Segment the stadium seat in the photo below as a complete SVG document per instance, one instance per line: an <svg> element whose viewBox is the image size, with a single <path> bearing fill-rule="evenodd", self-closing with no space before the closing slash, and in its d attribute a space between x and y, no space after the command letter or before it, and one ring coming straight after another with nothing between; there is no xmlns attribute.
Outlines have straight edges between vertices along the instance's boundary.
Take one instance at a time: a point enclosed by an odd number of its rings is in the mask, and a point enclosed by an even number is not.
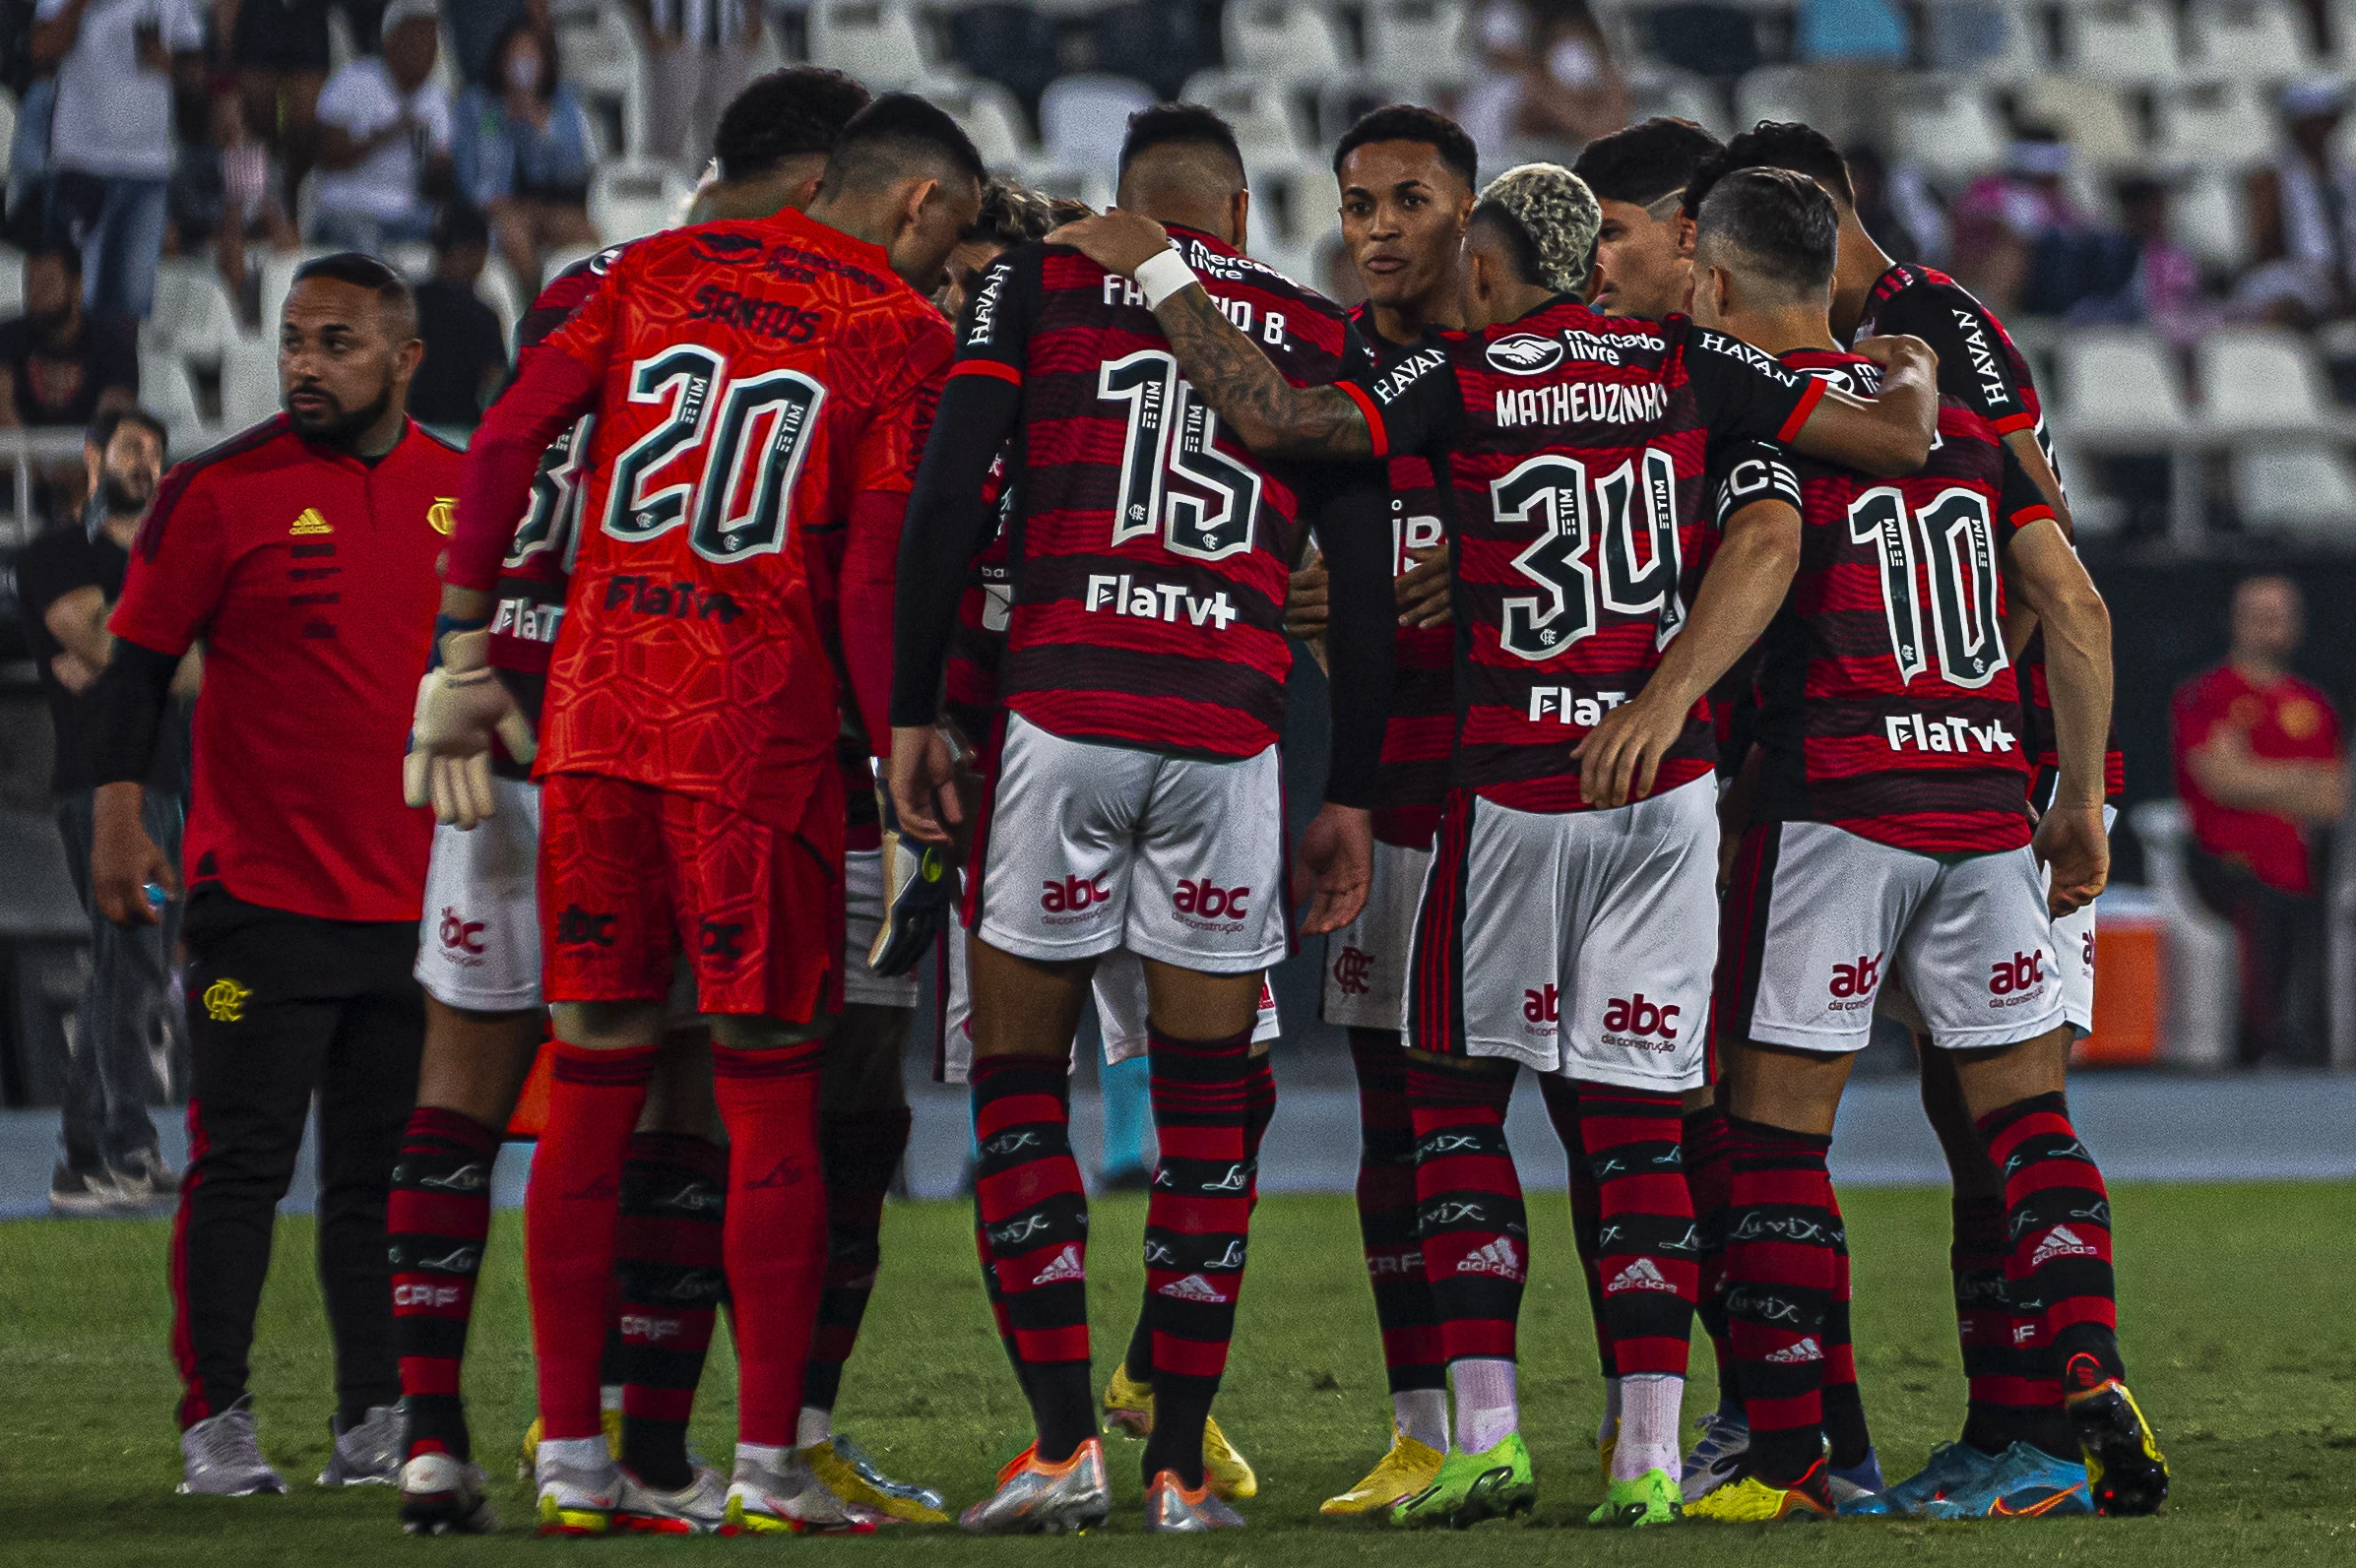
<svg viewBox="0 0 2356 1568"><path fill-rule="evenodd" d="M543 280L552 279L568 268L597 254L603 246L571 246L542 252Z"/></svg>
<svg viewBox="0 0 2356 1568"><path fill-rule="evenodd" d="M1723 139L1734 134L1735 129L1724 94L1705 79L1685 71L1648 62L1639 62L1628 69L1626 79L1631 94L1631 121L1658 115L1689 119Z"/></svg>
<svg viewBox="0 0 2356 1568"><path fill-rule="evenodd" d="M809 46L812 62L853 74L876 92L911 89L937 72L937 63L912 8L898 0L819 0L808 12Z"/></svg>
<svg viewBox="0 0 2356 1568"><path fill-rule="evenodd" d="M1736 121L1745 128L1760 120L1793 121L1821 125L1827 120L1833 94L1825 90L1823 74L1796 65L1763 66L1744 75L1735 88Z"/></svg>
<svg viewBox="0 0 2356 1568"><path fill-rule="evenodd" d="M2247 87L2236 84L2210 83L2184 87L2158 96L2156 110L2157 137L2152 156L2163 167L2208 170L2235 169L2263 160L2270 155L2276 134L2273 116Z"/></svg>
<svg viewBox="0 0 2356 1568"><path fill-rule="evenodd" d="M945 18L949 52L956 65L976 77L1002 85L1022 99L1032 102L1058 72L1058 31L1053 21L1028 6L1003 0L952 9Z"/></svg>
<svg viewBox="0 0 2356 1568"><path fill-rule="evenodd" d="M2249 84L2272 84L2307 75L2317 69L2316 53L2303 19L2284 0L2195 0L2186 17L2187 72L2206 78Z"/></svg>
<svg viewBox="0 0 2356 1568"><path fill-rule="evenodd" d="M1042 95L1040 110L1042 141L1047 157L1055 163L1087 174L1113 175L1129 115L1155 101L1152 91L1142 83L1119 77L1088 74L1063 77L1051 84Z"/></svg>
<svg viewBox="0 0 2356 1568"><path fill-rule="evenodd" d="M674 225L682 215L693 188L668 159L629 158L602 164L593 173L587 213L599 234L607 244L639 237Z"/></svg>
<svg viewBox="0 0 2356 1568"><path fill-rule="evenodd" d="M1329 165L1309 156L1296 155L1278 159L1247 159L1247 171L1253 198L1249 219L1248 249L1252 256L1298 282L1315 287L1314 259L1319 242L1337 228L1338 190Z"/></svg>
<svg viewBox="0 0 2356 1568"><path fill-rule="evenodd" d="M1185 100L1211 107L1228 120L1248 162L1289 163L1314 149L1313 140L1295 117L1290 96L1281 87L1262 78L1233 71L1201 73L1188 81L1183 90Z"/></svg>
<svg viewBox="0 0 2356 1568"><path fill-rule="evenodd" d="M2222 330L2206 336L2195 348L2195 364L2204 422L2223 431L2259 433L2321 431L2332 422L2327 382L2311 345L2302 337L2284 330L2253 327Z"/></svg>
<svg viewBox="0 0 2356 1568"><path fill-rule="evenodd" d="M221 391L223 425L230 431L241 430L275 413L281 402L275 335L268 337L237 337L225 345L222 368Z"/></svg>
<svg viewBox="0 0 2356 1568"><path fill-rule="evenodd" d="M2183 862L2189 831L2186 807L2176 799L2153 799L2130 807L2127 817L2143 850L2146 876L2162 909L2166 974L2159 1054L2171 1067L2219 1070L2232 1061L2237 1013L2238 962L2231 928L2201 902L2192 887Z"/></svg>
<svg viewBox="0 0 2356 1568"><path fill-rule="evenodd" d="M2156 447L2187 433L2190 423L2174 365L2164 344L2154 335L2139 329L2093 329L2067 334L2056 346L2056 423L2061 432L2114 443L2147 436Z"/></svg>
<svg viewBox="0 0 2356 1568"><path fill-rule="evenodd" d="M2100 169L2139 163L2143 157L2143 138L2119 92L2104 83L2047 75L2032 79L2019 93L2019 116L2026 122L2051 126L2068 142L2080 166Z"/></svg>
<svg viewBox="0 0 2356 1568"><path fill-rule="evenodd" d="M605 125L604 109L614 112L623 134L619 151L626 156L643 152L647 145L649 84L643 48L634 25L619 6L600 7L594 10L568 13L556 18L556 38L561 74L583 97L593 124Z"/></svg>
<svg viewBox="0 0 2356 1568"><path fill-rule="evenodd" d="M432 275L435 262L434 250L430 243L421 241L387 242L383 247L382 256L414 283L423 282Z"/></svg>
<svg viewBox="0 0 2356 1568"><path fill-rule="evenodd" d="M0 94L0 169L5 169L13 153L13 143L17 120L17 107L15 97L5 94Z"/></svg>
<svg viewBox="0 0 2356 1568"><path fill-rule="evenodd" d="M2175 22L2169 10L2157 0L2099 0L2066 7L2062 12L2064 55L2071 72L2082 77L2131 86L2157 86L2173 83L2181 74Z"/></svg>
<svg viewBox="0 0 2356 1568"><path fill-rule="evenodd" d="M1026 126L1020 103L1007 88L992 80L937 81L926 86L926 96L958 122L974 142L987 166L994 172L1008 172L1023 166L1028 156Z"/></svg>
<svg viewBox="0 0 2356 1568"><path fill-rule="evenodd" d="M1306 0L1229 0L1221 24L1227 69L1283 83L1321 83L1350 70L1341 28L1332 15Z"/></svg>
<svg viewBox="0 0 2356 1568"><path fill-rule="evenodd" d="M2242 174L2237 170L2197 172L2174 197L2170 212L2170 235L2204 267L2227 273L2237 273L2250 264L2254 245L2247 215L2247 197Z"/></svg>
<svg viewBox="0 0 2356 1568"><path fill-rule="evenodd" d="M518 287L513 274L504 262L494 257L487 262L476 284L476 294L493 310L499 320L503 342L508 345L511 356L514 350L516 330L527 302Z"/></svg>
<svg viewBox="0 0 2356 1568"><path fill-rule="evenodd" d="M2235 504L2246 527L2282 530L2316 543L2345 547L2356 542L2356 470L2338 446L2321 443L2260 444L2234 454Z"/></svg>
<svg viewBox="0 0 2356 1568"><path fill-rule="evenodd" d="M249 266L257 266L261 281L260 318L266 335L274 344L286 297L291 285L294 272L305 262L331 253L327 248L314 246L292 251L264 250L249 255Z"/></svg>
<svg viewBox="0 0 2356 1568"><path fill-rule="evenodd" d="M144 348L139 353L141 405L164 421L171 455L176 459L198 453L213 443L202 417L187 365L175 354Z"/></svg>
<svg viewBox="0 0 2356 1568"><path fill-rule="evenodd" d="M141 349L167 353L180 359L208 365L218 365L225 345L238 331L232 302L212 262L193 258L165 258L159 265L153 310L140 329Z"/></svg>
<svg viewBox="0 0 2356 1568"><path fill-rule="evenodd" d="M25 254L12 246L0 245L0 317L19 315L23 309L23 273Z"/></svg>
<svg viewBox="0 0 2356 1568"><path fill-rule="evenodd" d="M1975 83L1960 79L1922 77L1910 79L1895 96L1890 123L1890 149L1896 161L1917 163L1932 179L1961 179L2003 161L2004 140L2000 122L1983 92Z"/></svg>
<svg viewBox="0 0 2356 1568"><path fill-rule="evenodd" d="M1365 13L1366 74L1377 83L1388 85L1394 94L1425 102L1439 89L1459 87L1470 80L1476 65L1464 42L1467 8L1460 0L1373 0Z"/></svg>

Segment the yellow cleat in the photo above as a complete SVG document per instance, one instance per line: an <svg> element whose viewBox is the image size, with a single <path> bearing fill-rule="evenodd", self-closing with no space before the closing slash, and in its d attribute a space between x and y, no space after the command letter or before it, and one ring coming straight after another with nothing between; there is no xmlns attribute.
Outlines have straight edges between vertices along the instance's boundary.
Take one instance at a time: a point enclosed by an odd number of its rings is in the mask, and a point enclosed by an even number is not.
<svg viewBox="0 0 2356 1568"><path fill-rule="evenodd" d="M539 1445L541 1439L542 1423L537 1414L528 1426L521 1445L518 1463L518 1480L531 1481L536 1474ZM601 1409L601 1428L610 1456L618 1463L622 1452L622 1435L623 1415L618 1406Z"/></svg>
<svg viewBox="0 0 2356 1568"><path fill-rule="evenodd" d="M938 1492L886 1477L858 1447L839 1435L800 1450L798 1456L830 1492L854 1508L869 1510L895 1520L923 1524L950 1524Z"/></svg>
<svg viewBox="0 0 2356 1568"><path fill-rule="evenodd" d="M1395 1427L1392 1446L1366 1476L1348 1491L1325 1500L1320 1507L1321 1515L1334 1519L1384 1513L1395 1504L1428 1488L1434 1480L1444 1457L1440 1451L1412 1438Z"/></svg>
<svg viewBox="0 0 2356 1568"><path fill-rule="evenodd" d="M1836 1510L1829 1497L1825 1462L1820 1460L1794 1487L1774 1487L1751 1475L1720 1485L1697 1500L1684 1504L1684 1517L1730 1524L1770 1523L1785 1520L1812 1521L1833 1518Z"/></svg>
<svg viewBox="0 0 2356 1568"><path fill-rule="evenodd" d="M1601 1477L1608 1494L1612 1482L1612 1471L1619 1439L1619 1423L1615 1420L1611 1436L1598 1439L1597 1448Z"/></svg>
<svg viewBox="0 0 2356 1568"><path fill-rule="evenodd" d="M1258 1487L1255 1470L1229 1441L1214 1418L1206 1418L1202 1460L1207 1482L1218 1496L1232 1501L1255 1497ZM1116 1365L1100 1404L1108 1423L1132 1438L1143 1438L1151 1434L1154 1415L1154 1395L1151 1387L1129 1378L1124 1365Z"/></svg>

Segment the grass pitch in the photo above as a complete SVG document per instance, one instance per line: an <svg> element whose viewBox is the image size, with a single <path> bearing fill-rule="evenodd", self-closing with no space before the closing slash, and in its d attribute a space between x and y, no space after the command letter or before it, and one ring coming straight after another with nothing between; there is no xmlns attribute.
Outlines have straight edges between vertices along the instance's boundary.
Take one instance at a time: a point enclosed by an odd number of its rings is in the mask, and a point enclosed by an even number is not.
<svg viewBox="0 0 2356 1568"><path fill-rule="evenodd" d="M1587 1311L1560 1196L1533 1198L1535 1271L1522 1317L1523 1408L1542 1488L1536 1528L1492 1523L1467 1536L1409 1536L1319 1521L1317 1502L1353 1482L1385 1446L1388 1418L1374 1322L1347 1198L1269 1198L1260 1206L1238 1344L1218 1413L1264 1479L1246 1534L1150 1542L1139 1533L1138 1446L1109 1438L1117 1503L1110 1529L1077 1541L971 1541L951 1531L908 1529L858 1539L539 1541L526 1535L530 1496L511 1476L532 1389L516 1215L498 1217L467 1374L477 1443L511 1528L492 1539L412 1540L399 1536L389 1489L322 1493L309 1483L326 1459L331 1370L304 1220L284 1221L256 1346L254 1385L266 1450L296 1489L284 1498L178 1498L161 1223L32 1222L0 1229L0 1563L135 1565L551 1560L567 1554L606 1561L776 1555L899 1564L1172 1560L1224 1567L1430 1561L1781 1564L2046 1562L2223 1565L2356 1561L2356 1326L2347 1309L2356 1257L2356 1185L2129 1187L2115 1194L2127 1354L2139 1398L2160 1431L2176 1472L2175 1501L2161 1520L1682 1528L1625 1536L1578 1528L1600 1490L1590 1437L1600 1404ZM894 1474L928 1480L960 1505L982 1495L1028 1430L977 1281L966 1208L916 1203L887 1211L883 1274L847 1385L841 1423ZM1946 1286L1947 1206L1940 1192L1859 1192L1849 1199L1861 1374L1878 1444L1893 1479L1958 1428L1962 1397ZM1142 1199L1097 1204L1094 1304L1100 1377L1125 1343L1137 1302ZM732 1440L732 1361L716 1348L695 1437L706 1454L725 1457ZM1697 1346L1688 1412L1713 1400L1706 1346Z"/></svg>

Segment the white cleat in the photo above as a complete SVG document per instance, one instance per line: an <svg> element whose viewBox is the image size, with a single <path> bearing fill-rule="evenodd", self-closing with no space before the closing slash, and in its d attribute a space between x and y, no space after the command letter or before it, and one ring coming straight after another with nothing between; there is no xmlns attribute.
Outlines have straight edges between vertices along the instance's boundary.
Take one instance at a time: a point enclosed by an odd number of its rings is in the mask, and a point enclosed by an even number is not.
<svg viewBox="0 0 2356 1568"><path fill-rule="evenodd" d="M605 1535L612 1529L621 1486L621 1472L605 1450L603 1438L571 1441L541 1441L536 1466L538 1533L541 1535L566 1536Z"/></svg>
<svg viewBox="0 0 2356 1568"><path fill-rule="evenodd" d="M1000 1471L997 1489L990 1497L964 1510L958 1522L967 1533L979 1535L1074 1534L1104 1523L1111 1511L1110 1490L1101 1439L1091 1436L1065 1461L1051 1465L1038 1460L1035 1444Z"/></svg>
<svg viewBox="0 0 2356 1568"><path fill-rule="evenodd" d="M442 1452L419 1454L403 1465L400 1475L401 1500L399 1513L405 1533L414 1535L487 1534L498 1529L498 1518L488 1499L486 1477L479 1468Z"/></svg>
<svg viewBox="0 0 2356 1568"><path fill-rule="evenodd" d="M650 1486L625 1469L620 1472L620 1485L612 1522L615 1530L636 1533L685 1535L719 1533L726 1519L730 1487L715 1469L697 1465L687 1486L673 1490Z"/></svg>

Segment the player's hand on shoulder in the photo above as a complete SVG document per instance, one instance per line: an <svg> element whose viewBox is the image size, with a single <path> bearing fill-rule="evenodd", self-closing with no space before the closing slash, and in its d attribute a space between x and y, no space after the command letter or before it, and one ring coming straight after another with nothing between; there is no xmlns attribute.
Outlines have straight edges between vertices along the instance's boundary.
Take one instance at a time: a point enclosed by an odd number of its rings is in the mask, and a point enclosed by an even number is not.
<svg viewBox="0 0 2356 1568"><path fill-rule="evenodd" d="M2049 870L2048 901L2050 914L2058 918L2089 905L2107 884L2110 853L2101 805L2074 808L2057 807L2046 811L2038 822L2031 845L2039 862Z"/></svg>
<svg viewBox="0 0 2356 1568"><path fill-rule="evenodd" d="M1608 711L1571 751L1579 766L1582 800L1591 807L1615 808L1650 796L1660 762L1684 730L1687 714L1665 703L1648 702L1643 693Z"/></svg>
<svg viewBox="0 0 2356 1568"><path fill-rule="evenodd" d="M1141 215L1114 208L1101 215L1094 215L1063 225L1046 235L1046 243L1074 247L1110 272L1127 276L1153 257L1169 250L1169 234L1160 223Z"/></svg>
<svg viewBox="0 0 2356 1568"><path fill-rule="evenodd" d="M1370 813L1364 809L1327 803L1303 835L1297 858L1295 880L1312 889L1312 902L1301 928L1304 935L1325 934L1348 925L1362 911L1370 886L1372 837Z"/></svg>
<svg viewBox="0 0 2356 1568"><path fill-rule="evenodd" d="M1394 589L1399 625L1411 628L1430 628L1449 625L1452 619L1451 596L1452 578L1445 546L1434 545L1408 551L1416 564L1396 579Z"/></svg>
<svg viewBox="0 0 2356 1568"><path fill-rule="evenodd" d="M1893 334L1864 339L1853 345L1852 351L1886 369L1909 365L1923 367L1935 375L1938 362L1938 353L1926 340L1906 335Z"/></svg>

